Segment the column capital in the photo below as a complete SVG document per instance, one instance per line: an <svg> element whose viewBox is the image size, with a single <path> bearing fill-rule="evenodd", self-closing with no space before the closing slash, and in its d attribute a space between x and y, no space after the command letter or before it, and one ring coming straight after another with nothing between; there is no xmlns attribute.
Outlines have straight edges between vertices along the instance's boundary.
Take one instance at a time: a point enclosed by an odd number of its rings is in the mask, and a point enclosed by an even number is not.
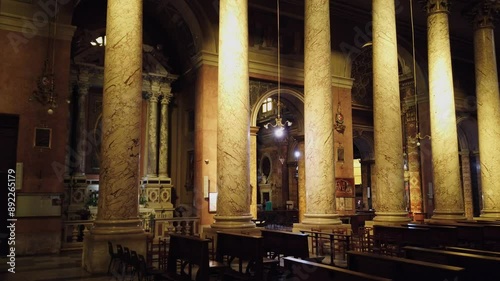
<svg viewBox="0 0 500 281"><path fill-rule="evenodd" d="M428 15L436 13L449 13L450 11L451 4L451 0L421 0L419 1L424 9L428 14Z"/></svg>
<svg viewBox="0 0 500 281"><path fill-rule="evenodd" d="M462 14L472 23L475 30L483 28L489 28L493 29L499 13L500 9L500 0L491 1L482 0L469 6Z"/></svg>
<svg viewBox="0 0 500 281"><path fill-rule="evenodd" d="M150 102L158 102L158 98L159 98L161 93L160 92L150 91L144 91L143 94L143 99L148 100Z"/></svg>

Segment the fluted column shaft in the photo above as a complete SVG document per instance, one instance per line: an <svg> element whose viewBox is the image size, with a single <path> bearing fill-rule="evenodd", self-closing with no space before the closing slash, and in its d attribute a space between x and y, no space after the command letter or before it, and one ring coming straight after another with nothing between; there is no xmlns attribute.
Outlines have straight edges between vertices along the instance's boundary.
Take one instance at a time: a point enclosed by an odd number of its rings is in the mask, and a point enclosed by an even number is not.
<svg viewBox="0 0 500 281"><path fill-rule="evenodd" d="M219 18L219 57L218 80L218 115L217 138L217 179L218 190L217 213L214 217L215 221L212 228L241 228L256 227L251 221L250 206L250 169L249 165L250 157L250 119L248 61L248 0L221 0L219 4L220 9Z"/></svg>
<svg viewBox="0 0 500 281"><path fill-rule="evenodd" d="M464 206L461 186L455 109L450 47L448 17L449 0L428 0L426 3L427 15L429 78L429 97L432 156L434 187L434 198L435 208L432 219L439 220L444 220L464 219Z"/></svg>
<svg viewBox="0 0 500 281"><path fill-rule="evenodd" d="M161 93L160 88L158 84L153 81L151 87L151 92L149 96L148 105L148 125L147 129L148 133L148 167L147 177L158 177L157 168L158 142L157 136L158 124L158 100Z"/></svg>
<svg viewBox="0 0 500 281"><path fill-rule="evenodd" d="M78 113L76 129L77 132L76 136L77 144L76 148L77 154L73 156L76 157L76 170L74 174L77 176L81 176L85 175L85 165L87 153L87 141L88 143L87 134L87 105L88 95L90 83L90 75L88 67L81 67L77 82L78 88Z"/></svg>
<svg viewBox="0 0 500 281"><path fill-rule="evenodd" d="M304 101L305 155L306 212L302 224L341 224L336 211L334 194L335 182L334 148L333 131L333 114L334 110L332 92L330 23L329 0L305 0L304 75Z"/></svg>
<svg viewBox="0 0 500 281"><path fill-rule="evenodd" d="M102 142L98 215L92 232L97 233L100 225L113 224L116 232L144 232L139 226L138 211L139 166L142 76L142 0L108 0L106 33L107 41L105 52L105 65L103 103ZM117 225L124 226L121 230Z"/></svg>
<svg viewBox="0 0 500 281"><path fill-rule="evenodd" d="M479 5L475 20L474 43L476 87L479 143L481 188L483 193L483 208L481 212L481 217L487 217L500 219L500 174L498 171L500 168L500 150L497 143L500 139L500 103L499 86L496 59L494 31L493 19L494 7L488 5L488 0Z"/></svg>
<svg viewBox="0 0 500 281"><path fill-rule="evenodd" d="M408 221L409 219L405 210L404 197L404 182L402 134L397 52L397 45L394 1L378 0L373 0L372 5L373 33L373 92L374 124L374 149L376 186L377 210L374 221L381 222L395 222Z"/></svg>
<svg viewBox="0 0 500 281"><path fill-rule="evenodd" d="M169 123L168 116L168 105L172 96L170 86L165 85L162 87L163 97L162 95L160 114L160 137L159 160L159 178L169 178L167 167L168 169L168 144L169 146L168 139Z"/></svg>

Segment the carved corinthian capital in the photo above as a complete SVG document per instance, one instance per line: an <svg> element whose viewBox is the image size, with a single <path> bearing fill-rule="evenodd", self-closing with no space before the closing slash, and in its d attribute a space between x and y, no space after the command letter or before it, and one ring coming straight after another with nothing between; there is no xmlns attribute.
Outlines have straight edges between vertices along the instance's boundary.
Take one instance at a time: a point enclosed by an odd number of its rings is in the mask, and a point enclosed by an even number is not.
<svg viewBox="0 0 500 281"><path fill-rule="evenodd" d="M451 0L421 0L420 2L422 5L424 9L428 14L439 13L449 13L450 11L451 4Z"/></svg>

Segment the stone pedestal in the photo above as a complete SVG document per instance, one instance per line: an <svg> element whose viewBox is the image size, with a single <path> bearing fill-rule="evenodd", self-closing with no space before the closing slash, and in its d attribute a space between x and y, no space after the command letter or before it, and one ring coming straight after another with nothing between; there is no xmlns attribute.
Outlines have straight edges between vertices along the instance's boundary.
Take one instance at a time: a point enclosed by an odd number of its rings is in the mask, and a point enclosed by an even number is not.
<svg viewBox="0 0 500 281"><path fill-rule="evenodd" d="M82 255L82 265L85 270L92 273L107 273L110 257L108 250L108 240L112 243L115 252L116 250L116 245L119 244L123 247L128 247L131 251L133 250L140 254L146 256L146 235L143 231L135 233L127 233L130 227L124 227L125 233L115 227L116 222L112 221L108 222L114 226L112 226L102 233L94 233L90 235L85 234L84 247Z"/></svg>

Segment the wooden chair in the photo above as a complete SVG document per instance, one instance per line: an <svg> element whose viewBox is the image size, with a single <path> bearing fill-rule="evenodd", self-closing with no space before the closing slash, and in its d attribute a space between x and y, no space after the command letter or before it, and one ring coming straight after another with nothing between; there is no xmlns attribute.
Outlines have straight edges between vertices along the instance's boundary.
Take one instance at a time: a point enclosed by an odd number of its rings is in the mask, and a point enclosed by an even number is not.
<svg viewBox="0 0 500 281"><path fill-rule="evenodd" d="M162 275L164 271L148 266L148 265L144 256L140 254L138 255L139 265L139 281L153 281L168 280L164 278L163 279Z"/></svg>

